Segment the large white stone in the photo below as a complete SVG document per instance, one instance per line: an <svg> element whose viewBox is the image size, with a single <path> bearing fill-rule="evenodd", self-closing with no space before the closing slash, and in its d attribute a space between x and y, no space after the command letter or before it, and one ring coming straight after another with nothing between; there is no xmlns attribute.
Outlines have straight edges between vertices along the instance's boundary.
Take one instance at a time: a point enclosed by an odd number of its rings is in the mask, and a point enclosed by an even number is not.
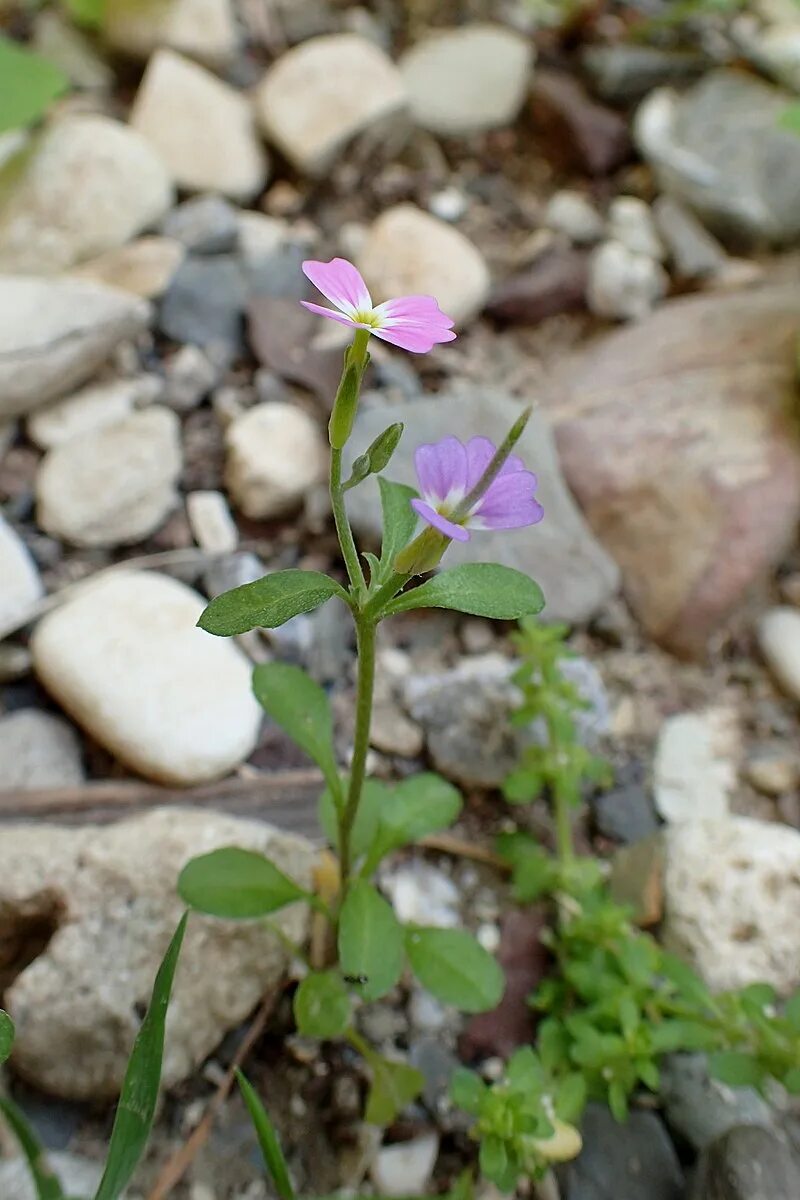
<svg viewBox="0 0 800 1200"><path fill-rule="evenodd" d="M256 195L266 182L268 170L266 154L257 137L251 107L246 97L199 65L167 49L160 49L151 58L137 93L130 116L130 125L147 140L166 165L177 184L187 191L213 191L238 200L247 200Z"/></svg>
<svg viewBox="0 0 800 1200"><path fill-rule="evenodd" d="M310 415L295 405L277 401L257 405L233 420L226 432L227 457L224 479L236 506L247 516L256 519L268 518L287 512L300 503L310 489L324 480L327 467L327 452L319 427Z"/></svg>
<svg viewBox="0 0 800 1200"><path fill-rule="evenodd" d="M150 306L143 300L88 280L0 276L0 417L23 414L64 395L85 381L109 356L119 342L135 336L147 327L151 313Z"/></svg>
<svg viewBox="0 0 800 1200"><path fill-rule="evenodd" d="M659 814L669 823L725 818L729 810L729 797L734 788L737 776L735 755L738 736L729 710L717 709L696 713L683 713L670 717L660 730L654 765L654 801Z"/></svg>
<svg viewBox="0 0 800 1200"><path fill-rule="evenodd" d="M53 404L33 413L26 422L26 431L29 438L43 450L50 449L71 439L117 423L129 415L136 407L143 407L155 400L162 389L161 381L153 374L115 380L89 385Z"/></svg>
<svg viewBox="0 0 800 1200"><path fill-rule="evenodd" d="M314 848L302 838L283 833L266 824L193 808L162 808L109 826L72 829L38 823L4 826L0 846L0 938L11 946L22 940L36 921L56 929L43 951L22 970L6 993L6 1004L18 1027L12 1065L41 1090L71 1099L109 1101L118 1095L128 1058L159 964L184 908L176 890L176 878L189 859L220 847L235 845L265 853L302 886L309 887ZM167 1017L163 1077L166 1087L174 1087L197 1069L225 1035L247 1017L265 993L279 987L288 959L277 936L260 921L229 922L192 915L187 927ZM306 933L307 909L294 904L271 917L284 935L302 944ZM75 1182L78 1196L93 1195L94 1186ZM204 700L213 702L213 688L204 688Z"/></svg>
<svg viewBox="0 0 800 1200"><path fill-rule="evenodd" d="M231 0L120 0L116 0L108 6L103 25L103 35L110 46L136 59L147 61L152 53L164 46L214 68L223 68L230 64L237 51L239 39Z"/></svg>
<svg viewBox="0 0 800 1200"><path fill-rule="evenodd" d="M27 548L21 539L0 513L0 640L20 625L35 608L44 592L38 570Z"/></svg>
<svg viewBox="0 0 800 1200"><path fill-rule="evenodd" d="M401 75L388 57L373 43L355 33L314 37L285 53L268 71L256 94L256 106L259 122L265 134L298 169L311 176L324 176L351 139L369 127L401 112L406 107L406 91Z"/></svg>
<svg viewBox="0 0 800 1200"><path fill-rule="evenodd" d="M75 114L58 119L5 166L4 174L8 180L0 201L0 273L54 273L121 245L160 220L172 204L173 188L166 168L144 138L125 125L99 114Z"/></svg>
<svg viewBox="0 0 800 1200"><path fill-rule="evenodd" d="M795 700L800 700L800 611L787 606L773 608L765 613L759 622L757 631L760 649L773 675L782 688Z"/></svg>
<svg viewBox="0 0 800 1200"><path fill-rule="evenodd" d="M413 117L420 126L440 135L464 136L508 125L516 118L523 104L530 79L533 54L531 41L497 24L473 23L463 28L434 32L405 53L399 64L408 91Z"/></svg>
<svg viewBox="0 0 800 1200"><path fill-rule="evenodd" d="M260 725L260 709L250 690L250 662L234 642L212 636L195 627L206 602L196 592L171 578L148 572L118 571L87 585L74 598L41 620L32 640L34 665L40 679L73 719L130 768L163 783L191 784L223 776L252 753Z"/></svg>
<svg viewBox="0 0 800 1200"><path fill-rule="evenodd" d="M176 484L182 467L179 421L175 414L161 406L155 406L56 446L43 460L36 479L37 521L47 533L76 545L113 547L138 542L155 531L177 502Z"/></svg>
<svg viewBox="0 0 800 1200"><path fill-rule="evenodd" d="M681 823L666 833L664 944L690 962L714 990L734 988L763 980L786 994L800 984L800 833L784 824L770 824L742 816L719 821Z"/></svg>
<svg viewBox="0 0 800 1200"><path fill-rule="evenodd" d="M20 709L0 718L0 790L63 787L79 784L84 778L81 746L73 729L62 719L38 709Z"/></svg>
<svg viewBox="0 0 800 1200"><path fill-rule="evenodd" d="M435 296L441 308L461 327L480 312L487 300L490 284L489 270L481 254L464 235L444 222L408 202L385 211L372 225L358 255L358 264L376 300L382 300L412 294L426 294Z"/></svg>

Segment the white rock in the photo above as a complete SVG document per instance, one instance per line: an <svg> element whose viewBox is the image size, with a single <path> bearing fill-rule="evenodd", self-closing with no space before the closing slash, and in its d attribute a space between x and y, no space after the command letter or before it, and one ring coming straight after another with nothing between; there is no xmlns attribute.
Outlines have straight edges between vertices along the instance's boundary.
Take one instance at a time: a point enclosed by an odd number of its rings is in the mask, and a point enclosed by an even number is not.
<svg viewBox="0 0 800 1200"><path fill-rule="evenodd" d="M404 923L424 924L444 928L457 927L460 923L459 913L461 900L459 891L454 882L440 870L420 860L416 859L393 870L382 879L382 887L390 898L398 919Z"/></svg>
<svg viewBox="0 0 800 1200"><path fill-rule="evenodd" d="M404 53L399 64L408 92L413 117L421 127L444 136L465 136L508 125L515 120L523 104L530 79L533 54L531 41L501 26L483 23L472 23L463 28L434 33Z"/></svg>
<svg viewBox="0 0 800 1200"><path fill-rule="evenodd" d="M563 190L554 194L545 209L544 222L547 227L563 234L576 245L588 245L603 239L606 223L586 196L579 192L570 190Z"/></svg>
<svg viewBox="0 0 800 1200"><path fill-rule="evenodd" d="M198 490L188 494L186 498L187 517L195 541L204 550L213 554L233 553L238 545L238 530L225 498L220 492L209 490Z"/></svg>
<svg viewBox="0 0 800 1200"><path fill-rule="evenodd" d="M618 241L606 241L594 251L591 258L587 300L590 310L598 315L623 320L635 320L646 316L666 293L669 286L669 278L661 265L653 259L644 255L633 253Z"/></svg>
<svg viewBox="0 0 800 1200"><path fill-rule="evenodd" d="M182 413L190 411L198 407L220 379L220 369L199 345L186 344L181 346L165 363L165 401L175 410Z"/></svg>
<svg viewBox="0 0 800 1200"><path fill-rule="evenodd" d="M410 1141L383 1146L379 1150L371 1168L372 1179L380 1195L390 1197L406 1197L410 1195L423 1195L430 1181L439 1149L439 1137L436 1131L419 1135Z"/></svg>
<svg viewBox="0 0 800 1200"><path fill-rule="evenodd" d="M313 38L286 52L268 71L256 94L256 111L263 132L300 171L315 177L324 175L355 136L379 122L385 122L405 110L406 92L401 75L388 57L369 40L353 34L338 34Z"/></svg>
<svg viewBox="0 0 800 1200"><path fill-rule="evenodd" d="M246 265L250 263L255 264L273 255L289 238L289 226L283 220L252 210L243 210L237 214L239 254Z"/></svg>
<svg viewBox="0 0 800 1200"><path fill-rule="evenodd" d="M155 531L177 503L176 485L182 466L179 422L170 410L155 406L56 446L44 458L36 478L37 520L43 530L74 545L90 547L111 547L139 542Z"/></svg>
<svg viewBox="0 0 800 1200"><path fill-rule="evenodd" d="M763 615L758 625L757 632L760 649L773 675L782 688L794 699L800 700L800 612L794 608L784 606L773 608Z"/></svg>
<svg viewBox="0 0 800 1200"><path fill-rule="evenodd" d="M55 787L65 787L78 784L84 779L81 746L74 731L64 720L37 709L21 709L0 718L0 790Z"/></svg>
<svg viewBox="0 0 800 1200"><path fill-rule="evenodd" d="M609 237L619 242L632 253L660 261L666 257L665 249L658 233L653 215L648 205L639 198L631 196L620 196L612 200L608 213Z"/></svg>
<svg viewBox="0 0 800 1200"><path fill-rule="evenodd" d="M71 439L114 424L128 416L134 409L144 407L158 398L163 386L155 375L144 375L127 379L117 379L87 386L58 402L31 414L26 423L26 431L30 439L43 450L50 449Z"/></svg>
<svg viewBox="0 0 800 1200"><path fill-rule="evenodd" d="M0 513L0 605L0 640L21 625L34 610L43 593L43 587L38 570L25 544Z"/></svg>
<svg viewBox="0 0 800 1200"><path fill-rule="evenodd" d="M123 245L139 232L157 223L169 208L173 198L172 184L164 165L145 140L136 131L103 115L73 114L57 120L20 154L19 177L0 204L0 273L54 273Z"/></svg>
<svg viewBox="0 0 800 1200"><path fill-rule="evenodd" d="M167 289L185 255L185 249L178 242L164 237L152 236L142 238L116 250L112 250L73 269L72 275L95 280L146 299L158 299Z"/></svg>
<svg viewBox="0 0 800 1200"><path fill-rule="evenodd" d="M144 301L94 282L66 278L55 280L18 276L0 276L0 417L22 414L64 395L90 377L122 340L134 337L147 327L150 317L150 306Z"/></svg>
<svg viewBox="0 0 800 1200"><path fill-rule="evenodd" d="M191 784L220 777L247 758L255 744L260 724L260 709L250 691L250 663L235 643L209 635L194 627L206 603L197 593L168 577L146 572L118 571L89 584L72 599L40 621L32 642L35 669L46 687L73 718L124 763L144 775L166 783Z"/></svg>
<svg viewBox="0 0 800 1200"><path fill-rule="evenodd" d="M256 195L267 181L268 159L258 140L249 103L243 95L197 64L169 50L160 49L151 58L137 93L130 116L130 123L154 148L179 186L189 191L216 192L237 200L247 200Z"/></svg>
<svg viewBox="0 0 800 1200"><path fill-rule="evenodd" d="M280 515L297 506L311 488L324 480L327 467L326 446L316 422L303 410L289 403L271 402L256 405L232 421L226 432L226 455L225 482L237 507L248 517L259 519Z"/></svg>
<svg viewBox="0 0 800 1200"><path fill-rule="evenodd" d="M657 811L671 825L687 821L722 819L728 814L730 796L736 784L736 747L739 740L732 713L728 710L716 709L698 713L684 713L668 718L660 731L654 766L654 800Z"/></svg>
<svg viewBox="0 0 800 1200"><path fill-rule="evenodd" d="M231 0L145 0L119 0L110 6L103 23L103 35L109 46L143 62L161 47L167 47L213 68L224 68L232 62L238 50L239 38Z"/></svg>
<svg viewBox="0 0 800 1200"><path fill-rule="evenodd" d="M666 835L664 943L692 963L713 990L735 988L763 980L785 994L800 984L800 854L800 833L784 825L764 823L742 816L716 822L689 822L671 828Z"/></svg>
<svg viewBox="0 0 800 1200"><path fill-rule="evenodd" d="M48 1152L47 1162L61 1185L64 1196L92 1196L98 1188L103 1171L102 1165L65 1152ZM0 1195L5 1200L37 1200L37 1193L27 1161L23 1157L0 1161Z"/></svg>
<svg viewBox="0 0 800 1200"><path fill-rule="evenodd" d="M115 80L114 72L108 63L100 56L87 35L69 21L66 15L53 7L37 12L33 25L32 48L62 70L76 88L87 91L108 92L113 88Z"/></svg>
<svg viewBox="0 0 800 1200"><path fill-rule="evenodd" d="M379 300L420 293L435 296L441 308L460 326L467 323L481 311L487 299L490 286L489 270L479 251L457 230L407 202L387 210L374 222L358 257L358 264L369 286Z"/></svg>
<svg viewBox="0 0 800 1200"><path fill-rule="evenodd" d="M30 929L32 920L57 927L45 948L16 978L6 993L7 1008L18 1025L13 1065L33 1085L52 1094L98 1103L116 1098L142 1011L148 1003L156 971L184 907L175 890L179 872L189 859L223 846L237 845L265 853L302 886L309 886L315 850L306 840L282 833L264 823L235 818L204 810L170 807L107 826L72 829L43 824L5 825L0 843L0 935L13 945ZM192 915L185 935L167 1019L163 1083L172 1088L196 1070L228 1031L237 1027L270 989L279 987L286 968L286 950L262 922L228 922ZM284 935L302 944L308 924L305 906L293 905L272 917Z"/></svg>

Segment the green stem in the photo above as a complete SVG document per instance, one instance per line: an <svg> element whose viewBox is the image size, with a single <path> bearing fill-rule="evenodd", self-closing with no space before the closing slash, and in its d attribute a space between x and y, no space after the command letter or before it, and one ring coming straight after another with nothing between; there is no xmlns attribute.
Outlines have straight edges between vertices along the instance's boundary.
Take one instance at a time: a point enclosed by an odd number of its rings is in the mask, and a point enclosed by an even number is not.
<svg viewBox="0 0 800 1200"><path fill-rule="evenodd" d="M363 614L366 619L374 619L378 617L384 605L391 601L413 576L407 573L394 573L374 594L363 610Z"/></svg>
<svg viewBox="0 0 800 1200"><path fill-rule="evenodd" d="M341 901L345 898L349 885L352 866L351 839L365 778L372 711L375 673L375 644L376 624L362 613L356 616L358 669L355 734L347 800L339 815L339 838L341 881Z"/></svg>
<svg viewBox="0 0 800 1200"><path fill-rule="evenodd" d="M555 821L557 854L562 866L574 860L574 852L570 806L569 800L565 797L560 788L556 787L553 792L553 802Z"/></svg>
<svg viewBox="0 0 800 1200"><path fill-rule="evenodd" d="M338 538L351 586L359 599L367 589L354 538L347 514L342 485L342 451L331 448L330 489L331 505Z"/></svg>

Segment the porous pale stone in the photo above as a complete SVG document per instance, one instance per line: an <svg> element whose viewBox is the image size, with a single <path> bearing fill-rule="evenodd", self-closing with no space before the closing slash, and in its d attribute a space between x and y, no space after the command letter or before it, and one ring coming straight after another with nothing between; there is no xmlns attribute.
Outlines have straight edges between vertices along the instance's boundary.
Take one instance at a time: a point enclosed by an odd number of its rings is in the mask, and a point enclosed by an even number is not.
<svg viewBox="0 0 800 1200"><path fill-rule="evenodd" d="M138 233L157 223L168 209L174 196L168 170L145 139L131 128L100 114L76 114L59 118L4 167L8 182L0 202L0 272L44 274L54 273L123 245Z"/></svg>
<svg viewBox="0 0 800 1200"><path fill-rule="evenodd" d="M681 823L666 832L664 944L690 962L714 990L734 988L765 981L784 994L800 985L800 923L796 920L800 899L800 833L782 824L771 824L744 817L734 817L719 821Z"/></svg>
<svg viewBox="0 0 800 1200"><path fill-rule="evenodd" d="M213 68L226 68L236 56L239 39L231 0L115 0L106 13L103 24L103 35L110 47L144 62L161 47L167 47Z"/></svg>
<svg viewBox="0 0 800 1200"><path fill-rule="evenodd" d="M716 709L697 713L682 713L669 718L660 730L654 764L654 801L659 814L670 823L724 818L729 812L729 797L736 783L736 748L739 740L731 711Z"/></svg>
<svg viewBox="0 0 800 1200"><path fill-rule="evenodd" d="M249 200L262 188L267 179L268 160L256 134L251 108L246 97L199 65L167 49L161 49L152 55L136 96L130 116L131 126L147 140L165 164L179 186L189 191L214 191L238 200Z"/></svg>
<svg viewBox="0 0 800 1200"><path fill-rule="evenodd" d="M94 280L147 299L157 299L166 291L185 254L185 248L169 238L153 236L141 238L124 247L110 251L77 267L72 271L73 275Z"/></svg>
<svg viewBox="0 0 800 1200"><path fill-rule="evenodd" d="M603 237L605 230L605 222L589 199L579 191L563 190L554 194L548 203L544 217L545 224L551 229L564 234L576 245L588 245L598 241Z"/></svg>
<svg viewBox="0 0 800 1200"><path fill-rule="evenodd" d="M647 204L636 196L618 196L611 202L608 215L609 237L620 242L632 253L642 255L660 261L665 258L665 251L657 230L652 212Z"/></svg>
<svg viewBox="0 0 800 1200"><path fill-rule="evenodd" d="M170 578L149 572L118 571L85 586L77 595L39 622L32 643L35 670L46 687L72 717L122 762L144 775L164 783L191 784L221 777L252 753L260 723L260 710L250 690L250 663L234 642L216 638L194 627L206 604L197 592Z"/></svg>
<svg viewBox="0 0 800 1200"><path fill-rule="evenodd" d="M477 248L459 231L408 202L385 211L373 224L357 257L358 265L376 300L382 300L412 294L426 294L435 296L441 308L459 326L466 324L480 312L488 298L490 277L487 265Z"/></svg>
<svg viewBox="0 0 800 1200"><path fill-rule="evenodd" d="M398 64L408 91L412 115L418 125L439 135L464 136L504 126L514 121L523 104L530 78L533 54L531 41L499 25L484 23L473 23L461 28L434 32L405 53Z"/></svg>
<svg viewBox="0 0 800 1200"><path fill-rule="evenodd" d="M787 606L772 608L762 616L758 625L758 640L761 651L773 675L782 688L795 700L800 700L800 612L794 608Z"/></svg>
<svg viewBox="0 0 800 1200"><path fill-rule="evenodd" d="M44 950L22 970L6 993L6 1006L18 1026L12 1066L39 1089L74 1100L111 1101L118 1094L129 1054L150 996L156 971L184 908L175 888L179 873L189 859L230 844L264 852L301 885L309 886L314 853L311 843L262 823L199 810L170 808L153 811L110 826L69 829L39 823L5 826L0 841L0 936L11 946L36 922L56 928ZM277 937L260 922L228 922L192 915L187 927L167 1017L163 1081L170 1088L192 1074L228 1031L237 1027L265 993L279 984L286 967L286 952ZM301 943L305 937L306 907L295 904L270 918L285 935ZM213 703L213 688L204 690L204 701Z"/></svg>
<svg viewBox="0 0 800 1200"><path fill-rule="evenodd" d="M669 286L669 278L660 263L650 256L634 252L618 241L606 241L593 252L590 262L587 301L590 309L598 315L623 320L635 320L645 317L666 294Z"/></svg>
<svg viewBox="0 0 800 1200"><path fill-rule="evenodd" d="M117 379L87 386L57 402L32 414L26 422L27 436L43 450L50 449L71 439L117 423L137 408L143 407L155 400L162 390L161 382L154 374L124 379Z"/></svg>
<svg viewBox="0 0 800 1200"><path fill-rule="evenodd" d="M272 402L257 405L233 420L226 432L227 454L225 480L235 504L246 516L257 519L280 515L298 505L311 488L324 480L327 462L326 448L317 424L305 411L289 403Z"/></svg>
<svg viewBox="0 0 800 1200"><path fill-rule="evenodd" d="M81 747L74 730L62 719L37 709L21 709L0 718L0 790L55 787L66 787L79 784L84 778Z"/></svg>
<svg viewBox="0 0 800 1200"><path fill-rule="evenodd" d="M64 395L85 381L108 357L119 342L135 336L148 326L151 308L145 301L88 280L0 276L0 417L20 415Z"/></svg>
<svg viewBox="0 0 800 1200"><path fill-rule="evenodd" d="M176 484L182 467L179 420L170 410L155 406L79 437L67 440L50 451L41 464L36 480L37 522L48 533L76 545L110 547L134 543L154 532L177 502Z"/></svg>
<svg viewBox="0 0 800 1200"><path fill-rule="evenodd" d="M401 75L388 57L373 42L354 34L338 34L313 38L285 53L268 71L256 94L255 100L258 119L264 133L300 171L316 177L324 175L353 138L368 128L399 114L406 106L406 91Z"/></svg>
<svg viewBox="0 0 800 1200"><path fill-rule="evenodd" d="M43 586L35 563L26 546L0 513L0 639L18 627L34 609L43 592Z"/></svg>

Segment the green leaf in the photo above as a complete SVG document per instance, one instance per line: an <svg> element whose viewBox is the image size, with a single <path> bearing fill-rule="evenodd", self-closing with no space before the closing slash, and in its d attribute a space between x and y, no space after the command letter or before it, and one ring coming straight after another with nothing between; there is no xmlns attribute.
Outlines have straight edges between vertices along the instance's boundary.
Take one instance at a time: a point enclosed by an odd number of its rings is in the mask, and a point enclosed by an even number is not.
<svg viewBox="0 0 800 1200"><path fill-rule="evenodd" d="M393 600L385 609L387 615L425 607L438 607L495 619L512 620L541 612L545 602L540 586L527 576L512 568L490 563L469 563L444 571Z"/></svg>
<svg viewBox="0 0 800 1200"><path fill-rule="evenodd" d="M545 1082L545 1076L540 1062L531 1046L523 1046L514 1051L506 1066L506 1079L513 1090L528 1093L541 1090Z"/></svg>
<svg viewBox="0 0 800 1200"><path fill-rule="evenodd" d="M253 691L260 704L268 714L319 766L330 788L336 793L341 789L333 745L333 721L329 701L323 689L298 667L282 663L265 663L257 666L253 673Z"/></svg>
<svg viewBox="0 0 800 1200"><path fill-rule="evenodd" d="M163 1055L165 1022L176 968L185 932L188 914L183 915L157 973L150 1004L132 1049L112 1130L105 1170L94 1200L116 1200L127 1186L146 1145L154 1118L159 1090Z"/></svg>
<svg viewBox="0 0 800 1200"><path fill-rule="evenodd" d="M244 1101L250 1115L267 1168L271 1176L280 1200L295 1200L295 1194L277 1133L264 1106L252 1086L242 1072L237 1067L235 1073Z"/></svg>
<svg viewBox="0 0 800 1200"><path fill-rule="evenodd" d="M107 0L62 0L64 7L75 23L91 29L98 29L102 27L106 12Z"/></svg>
<svg viewBox="0 0 800 1200"><path fill-rule="evenodd" d="M351 834L351 852L355 861L365 854L374 841L377 832L380 813L386 804L390 802L392 791L388 786L374 779L367 779L364 784L356 817ZM329 788L325 790L320 797L318 812L320 822L326 837L332 846L338 850L338 825L336 807Z"/></svg>
<svg viewBox="0 0 800 1200"><path fill-rule="evenodd" d="M409 502L419 494L414 488L379 477L378 481L380 489L382 511L383 533L380 563L380 581L386 580L392 573L395 556L410 542L417 523L417 515Z"/></svg>
<svg viewBox="0 0 800 1200"><path fill-rule="evenodd" d="M295 994L293 1008L298 1031L305 1036L327 1039L339 1037L347 1029L351 1014L351 1001L340 975L334 971L310 972L301 982Z"/></svg>
<svg viewBox="0 0 800 1200"><path fill-rule="evenodd" d="M12 1020L4 1010L0 1009L0 1064L6 1061L10 1055L12 1049L15 1036L15 1030Z"/></svg>
<svg viewBox="0 0 800 1200"><path fill-rule="evenodd" d="M289 904L309 897L309 893L298 886L261 853L233 846L219 849L193 859L181 871L178 882L178 893L189 907L205 914L228 919L251 919L265 916Z"/></svg>
<svg viewBox="0 0 800 1200"><path fill-rule="evenodd" d="M785 1075L782 1081L783 1085L788 1092L793 1095L800 1095L800 1068L791 1068Z"/></svg>
<svg viewBox="0 0 800 1200"><path fill-rule="evenodd" d="M709 1055L709 1069L712 1076L721 1082L734 1087L759 1087L763 1080L763 1071L757 1060L750 1055L742 1052L732 1051L721 1051Z"/></svg>
<svg viewBox="0 0 800 1200"><path fill-rule="evenodd" d="M378 827L367 860L367 873L375 868L382 858L394 849L407 845L433 832L449 827L460 813L462 804L459 792L443 778L433 773L423 773L405 780L392 790L384 789L384 798L379 812Z"/></svg>
<svg viewBox="0 0 800 1200"><path fill-rule="evenodd" d="M450 1095L454 1103L471 1115L476 1115L480 1112L482 1098L487 1091L487 1086L477 1073L471 1070L459 1067L453 1073L450 1083Z"/></svg>
<svg viewBox="0 0 800 1200"><path fill-rule="evenodd" d="M349 890L340 913L338 940L340 964L343 975L366 980L358 985L357 991L364 999L375 1000L386 994L399 980L403 965L403 932L391 907L370 883L359 879Z"/></svg>
<svg viewBox="0 0 800 1200"><path fill-rule="evenodd" d="M5 37L0 36L0 134L32 124L44 116L51 103L69 89L69 81L66 75L54 64Z"/></svg>
<svg viewBox="0 0 800 1200"><path fill-rule="evenodd" d="M319 572L292 569L273 573L219 595L208 604L198 621L198 626L207 632L219 636L234 636L256 628L276 628L298 614L309 612L333 596L337 596L347 602L347 594L336 581Z"/></svg>
<svg viewBox="0 0 800 1200"><path fill-rule="evenodd" d="M780 116L779 121L779 126L796 134L800 134L800 103L793 103L786 108Z"/></svg>
<svg viewBox="0 0 800 1200"><path fill-rule="evenodd" d="M466 1012L478 1012L490 1010L497 1006L502 996L505 984L503 973L495 959L466 931L425 927L411 927L406 934L406 950L413 970L422 985L442 1002L453 1005Z"/></svg>
<svg viewBox="0 0 800 1200"><path fill-rule="evenodd" d="M587 1099L587 1084L583 1075L578 1073L571 1073L560 1080L557 1086L554 1101L555 1115L561 1120L570 1124L577 1123L583 1112Z"/></svg>
<svg viewBox="0 0 800 1200"><path fill-rule="evenodd" d="M618 1123L624 1123L628 1117L628 1099L626 1090L620 1081L614 1080L609 1084L608 1091L608 1101L609 1107L614 1118Z"/></svg>
<svg viewBox="0 0 800 1200"><path fill-rule="evenodd" d="M505 1179L508 1163L508 1157L505 1144L498 1136L488 1135L481 1141L479 1156L480 1172L499 1187Z"/></svg>
<svg viewBox="0 0 800 1200"><path fill-rule="evenodd" d="M0 1112L6 1120L20 1145L32 1178L37 1200L63 1200L63 1194L59 1181L48 1164L44 1150L22 1111L9 1098L0 1096Z"/></svg>
<svg viewBox="0 0 800 1200"><path fill-rule="evenodd" d="M382 1126L390 1125L409 1103L423 1091L425 1080L421 1072L406 1064L389 1060L364 1046L362 1051L372 1073L372 1081L366 1104L364 1119L367 1123Z"/></svg>
<svg viewBox="0 0 800 1200"><path fill-rule="evenodd" d="M785 1005L784 1016L794 1031L800 1033L800 990L794 992Z"/></svg>

